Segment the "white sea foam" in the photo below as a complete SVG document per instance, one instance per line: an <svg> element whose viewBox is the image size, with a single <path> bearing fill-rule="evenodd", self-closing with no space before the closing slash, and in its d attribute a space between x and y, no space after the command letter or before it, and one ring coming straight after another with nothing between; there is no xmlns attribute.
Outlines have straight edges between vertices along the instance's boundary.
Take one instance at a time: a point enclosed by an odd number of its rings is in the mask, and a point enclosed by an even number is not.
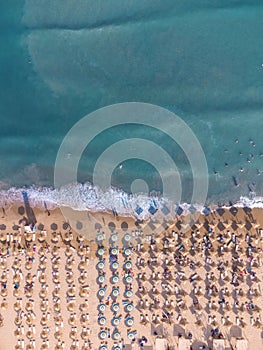
<svg viewBox="0 0 263 350"><path fill-rule="evenodd" d="M86 210L93 212L105 211L111 213L114 209L121 216L127 216L134 217L138 219L147 219L152 216L149 210L150 207L155 208L165 216L175 219L178 208L178 203L172 203L168 200L160 196L155 195L149 196L142 194L138 194L132 195L115 188L111 188L107 191L103 191L97 187L93 187L89 182L85 184L71 184L58 189L47 187L43 187L17 188L13 187L7 190L0 190L0 204L5 207L14 204L22 205L24 203L23 192L26 192L31 206L36 208L45 209L45 205L50 210L61 206L70 208L81 211ZM238 201L233 204L237 207L263 208L263 197L255 197L251 199L245 197L241 197ZM192 205L184 203L180 204L182 215L190 213L192 209L202 213L205 210L203 206L196 204ZM210 206L211 211L216 209L218 205ZM140 213L135 211L140 207L142 211ZM230 206L222 206L227 209Z"/></svg>

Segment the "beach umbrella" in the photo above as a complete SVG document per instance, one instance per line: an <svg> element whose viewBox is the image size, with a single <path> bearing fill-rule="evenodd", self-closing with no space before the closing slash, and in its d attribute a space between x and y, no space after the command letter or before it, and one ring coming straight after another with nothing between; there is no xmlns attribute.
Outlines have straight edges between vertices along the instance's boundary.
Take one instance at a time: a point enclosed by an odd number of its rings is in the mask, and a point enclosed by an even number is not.
<svg viewBox="0 0 263 350"><path fill-rule="evenodd" d="M14 309L16 312L20 310L21 310L21 302L20 304L17 300L14 305Z"/></svg>
<svg viewBox="0 0 263 350"><path fill-rule="evenodd" d="M124 268L128 270L132 268L132 262L129 260L124 263Z"/></svg>
<svg viewBox="0 0 263 350"><path fill-rule="evenodd" d="M133 277L130 275L129 275L125 277L125 281L127 284L131 284L133 281Z"/></svg>
<svg viewBox="0 0 263 350"><path fill-rule="evenodd" d="M101 270L104 269L105 265L105 262L102 260L98 262L97 265L97 269Z"/></svg>
<svg viewBox="0 0 263 350"><path fill-rule="evenodd" d="M110 254L113 255L118 255L119 251L120 250L116 247L112 247L111 249L110 247Z"/></svg>
<svg viewBox="0 0 263 350"><path fill-rule="evenodd" d="M75 303L71 301L68 305L67 308L69 312L72 312L76 310L76 304Z"/></svg>
<svg viewBox="0 0 263 350"><path fill-rule="evenodd" d="M26 335L28 339L32 339L34 336L33 332L31 331L27 331Z"/></svg>
<svg viewBox="0 0 263 350"><path fill-rule="evenodd" d="M40 322L42 326L45 326L47 324L48 320L47 316L45 315L44 314L41 318Z"/></svg>
<svg viewBox="0 0 263 350"><path fill-rule="evenodd" d="M88 309L88 301L87 301L84 303L80 304L80 307L79 307L82 312L86 312Z"/></svg>
<svg viewBox="0 0 263 350"><path fill-rule="evenodd" d="M1 309L3 310L7 310L8 306L8 302L7 304L6 300L3 300L1 304Z"/></svg>
<svg viewBox="0 0 263 350"><path fill-rule="evenodd" d="M134 309L134 305L131 303L127 304L126 303L125 309L127 313L129 313L133 311Z"/></svg>
<svg viewBox="0 0 263 350"><path fill-rule="evenodd" d="M99 256L103 256L105 253L105 248L103 247L99 247L97 250L97 255Z"/></svg>
<svg viewBox="0 0 263 350"><path fill-rule="evenodd" d="M25 264L25 268L28 270L32 268L32 261L27 261Z"/></svg>
<svg viewBox="0 0 263 350"><path fill-rule="evenodd" d="M46 330L42 330L40 334L40 337L43 339L47 339L48 337L48 332Z"/></svg>
<svg viewBox="0 0 263 350"><path fill-rule="evenodd" d="M86 283L87 278L82 274L81 275L78 280L79 283L82 284Z"/></svg>
<svg viewBox="0 0 263 350"><path fill-rule="evenodd" d="M108 346L104 344L100 345L100 346L99 350L108 350Z"/></svg>
<svg viewBox="0 0 263 350"><path fill-rule="evenodd" d="M72 287L69 288L67 292L67 295L70 297L74 297L76 293L76 288L72 286Z"/></svg>
<svg viewBox="0 0 263 350"><path fill-rule="evenodd" d="M102 316L98 318L98 321L99 325L104 326L106 323L106 318L103 316Z"/></svg>
<svg viewBox="0 0 263 350"><path fill-rule="evenodd" d="M84 329L81 333L81 337L83 340L87 340L89 337L89 333L85 330Z"/></svg>
<svg viewBox="0 0 263 350"><path fill-rule="evenodd" d="M40 307L41 311L44 312L47 310L48 306L48 304L44 302L41 302Z"/></svg>
<svg viewBox="0 0 263 350"><path fill-rule="evenodd" d="M125 322L126 326L131 327L134 325L134 318L132 317L127 317L125 320Z"/></svg>
<svg viewBox="0 0 263 350"><path fill-rule="evenodd" d="M61 311L61 307L59 303L55 303L54 305L54 309L56 312L60 312Z"/></svg>
<svg viewBox="0 0 263 350"><path fill-rule="evenodd" d="M28 311L32 311L33 309L33 303L29 301L29 302L26 303L26 310Z"/></svg>
<svg viewBox="0 0 263 350"><path fill-rule="evenodd" d="M133 291L129 289L126 289L124 293L125 297L127 298L131 298L133 295Z"/></svg>
<svg viewBox="0 0 263 350"><path fill-rule="evenodd" d="M116 331L114 333L113 331L112 338L115 340L120 340L121 339L121 335L120 332Z"/></svg>
<svg viewBox="0 0 263 350"><path fill-rule="evenodd" d="M121 347L118 345L114 345L113 350L121 350Z"/></svg>
<svg viewBox="0 0 263 350"><path fill-rule="evenodd" d="M22 318L18 316L16 317L14 323L15 321L16 326L20 326L22 323Z"/></svg>
<svg viewBox="0 0 263 350"><path fill-rule="evenodd" d="M48 350L49 348L49 347L46 343L42 343L41 348L41 350Z"/></svg>
<svg viewBox="0 0 263 350"><path fill-rule="evenodd" d="M111 280L113 281L111 282L115 284L119 282L119 276L118 275L113 275L115 276L112 276Z"/></svg>
<svg viewBox="0 0 263 350"><path fill-rule="evenodd" d="M43 272L39 277L39 282L42 284L46 283L46 276Z"/></svg>
<svg viewBox="0 0 263 350"><path fill-rule="evenodd" d="M118 269L119 265L120 264L116 261L115 261L111 263L111 266L113 270L114 270Z"/></svg>
<svg viewBox="0 0 263 350"><path fill-rule="evenodd" d="M115 297L119 296L120 293L119 288L113 288L111 294L114 298Z"/></svg>
<svg viewBox="0 0 263 350"><path fill-rule="evenodd" d="M22 337L22 333L21 329L16 329L14 332L15 336L19 338Z"/></svg>
<svg viewBox="0 0 263 350"><path fill-rule="evenodd" d="M112 321L111 321L113 326L116 326L114 327L119 326L121 318L120 320L120 317L113 317Z"/></svg>
<svg viewBox="0 0 263 350"><path fill-rule="evenodd" d="M72 275L70 273L68 276L67 274L66 281L68 285L71 285L74 281L74 279Z"/></svg>
<svg viewBox="0 0 263 350"><path fill-rule="evenodd" d="M114 312L118 312L120 310L120 306L119 303L113 303L111 307L112 311Z"/></svg>
<svg viewBox="0 0 263 350"><path fill-rule="evenodd" d="M41 289L39 295L41 299L42 297L42 299L47 297L47 290L43 288Z"/></svg>
<svg viewBox="0 0 263 350"><path fill-rule="evenodd" d="M86 251L87 250L83 247L79 248L78 248L77 252L80 257L83 257L85 255Z"/></svg>
<svg viewBox="0 0 263 350"><path fill-rule="evenodd" d="M70 247L66 247L68 248L65 250L65 253L66 257L70 257L72 255L72 251L71 251Z"/></svg>
<svg viewBox="0 0 263 350"><path fill-rule="evenodd" d="M124 234L124 237L123 238L125 242L129 242L132 238L132 236L128 233Z"/></svg>
<svg viewBox="0 0 263 350"><path fill-rule="evenodd" d="M62 331L59 330L55 332L54 335L55 339L60 340L61 340L62 336Z"/></svg>
<svg viewBox="0 0 263 350"><path fill-rule="evenodd" d="M116 233L112 233L114 234L111 234L110 238L112 242L116 242L118 239L118 234Z"/></svg>
<svg viewBox="0 0 263 350"><path fill-rule="evenodd" d="M83 285L80 289L80 292L79 293L80 297L85 298L89 295L89 291L87 287L83 287Z"/></svg>
<svg viewBox="0 0 263 350"><path fill-rule="evenodd" d="M107 332L103 330L102 329L99 333L99 337L102 341L103 340L107 338Z"/></svg>
<svg viewBox="0 0 263 350"><path fill-rule="evenodd" d="M100 297L104 297L106 293L106 290L104 288L100 288L98 291L98 296Z"/></svg>
<svg viewBox="0 0 263 350"><path fill-rule="evenodd" d="M86 269L87 267L87 263L83 260L79 263L78 267L80 271L82 271Z"/></svg>
<svg viewBox="0 0 263 350"><path fill-rule="evenodd" d="M102 284L103 282L104 284L106 277L105 279L105 275L102 274L98 276L98 283Z"/></svg>
<svg viewBox="0 0 263 350"><path fill-rule="evenodd" d="M68 321L68 324L71 326L75 326L76 324L76 317L73 315L71 315Z"/></svg>
<svg viewBox="0 0 263 350"><path fill-rule="evenodd" d="M98 307L98 310L103 313L104 311L105 313L106 308L106 304L102 303L100 303Z"/></svg>
<svg viewBox="0 0 263 350"><path fill-rule="evenodd" d="M102 241L105 239L105 234L103 233L98 233L96 239L97 237L97 241L101 242Z"/></svg>
<svg viewBox="0 0 263 350"><path fill-rule="evenodd" d="M73 340L77 340L76 339L78 335L77 332L75 330L71 330L70 334L70 338Z"/></svg>
<svg viewBox="0 0 263 350"><path fill-rule="evenodd" d="M123 252L125 256L130 256L132 253L132 249L130 248L124 248L124 252Z"/></svg>

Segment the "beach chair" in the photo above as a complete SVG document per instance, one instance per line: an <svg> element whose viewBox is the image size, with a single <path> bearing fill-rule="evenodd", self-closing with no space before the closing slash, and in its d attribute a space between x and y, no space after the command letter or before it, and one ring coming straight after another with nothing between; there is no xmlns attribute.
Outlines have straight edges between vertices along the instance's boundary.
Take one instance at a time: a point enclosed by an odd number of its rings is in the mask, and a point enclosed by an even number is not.
<svg viewBox="0 0 263 350"><path fill-rule="evenodd" d="M191 339L181 338L179 338L178 341L178 350L191 350Z"/></svg>
<svg viewBox="0 0 263 350"><path fill-rule="evenodd" d="M168 349L168 345L166 339L162 338L157 338L155 342L155 349L158 350L166 350Z"/></svg>
<svg viewBox="0 0 263 350"><path fill-rule="evenodd" d="M245 339L236 339L236 350L248 350L248 341Z"/></svg>
<svg viewBox="0 0 263 350"><path fill-rule="evenodd" d="M213 350L225 350L225 340L223 339L213 339Z"/></svg>

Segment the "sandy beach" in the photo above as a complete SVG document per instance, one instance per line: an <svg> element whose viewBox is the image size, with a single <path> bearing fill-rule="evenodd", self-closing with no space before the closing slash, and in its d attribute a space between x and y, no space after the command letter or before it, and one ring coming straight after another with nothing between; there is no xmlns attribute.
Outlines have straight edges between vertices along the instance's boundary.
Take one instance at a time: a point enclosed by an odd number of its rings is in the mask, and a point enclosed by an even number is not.
<svg viewBox="0 0 263 350"><path fill-rule="evenodd" d="M183 217L156 230L157 223L142 222L138 224L133 219L118 217L105 213L76 213L76 226L70 225L61 213L60 209L43 211L21 205L8 208L3 213L0 223L1 312L0 349L125 349L162 349L163 343L167 342L164 348L179 349L235 349L239 339L243 339L249 350L256 350L262 347L262 289L262 270L263 210L243 208L220 209L206 216L200 216L196 224L187 230L182 226Z"/></svg>

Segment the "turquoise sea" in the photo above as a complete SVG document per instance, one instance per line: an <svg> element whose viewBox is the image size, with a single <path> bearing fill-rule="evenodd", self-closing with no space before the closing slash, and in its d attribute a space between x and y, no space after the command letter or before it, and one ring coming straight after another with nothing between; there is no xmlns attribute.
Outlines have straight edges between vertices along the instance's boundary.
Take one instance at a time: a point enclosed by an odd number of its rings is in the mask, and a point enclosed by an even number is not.
<svg viewBox="0 0 263 350"><path fill-rule="evenodd" d="M209 169L209 188L207 204L240 200L240 195L251 199L263 195L263 95L263 3L259 0L132 0L91 0L14 0L0 3L0 160L0 176L2 192L5 202L11 198L15 200L19 188L33 186L32 195L37 199L56 201L52 195L54 164L59 147L67 132L85 115L102 107L122 102L145 102L163 107L177 114L190 126L203 148ZM100 154L113 143L133 136L153 141L167 151L173 159L181 176L183 192L181 202L190 202L192 186L191 167L177 145L164 135L148 128L126 125L104 133L94 140L86 150L79 165L79 181L83 183L87 181L92 182L93 168ZM117 167L112 176L112 186L131 193L131 183L140 177L147 183L150 191L162 192L162 183L157 170L148 162L133 159L124 162L121 169ZM69 187L61 192L59 198L70 196L76 190ZM84 193L90 198L87 206L91 206L92 190L88 185Z"/></svg>

